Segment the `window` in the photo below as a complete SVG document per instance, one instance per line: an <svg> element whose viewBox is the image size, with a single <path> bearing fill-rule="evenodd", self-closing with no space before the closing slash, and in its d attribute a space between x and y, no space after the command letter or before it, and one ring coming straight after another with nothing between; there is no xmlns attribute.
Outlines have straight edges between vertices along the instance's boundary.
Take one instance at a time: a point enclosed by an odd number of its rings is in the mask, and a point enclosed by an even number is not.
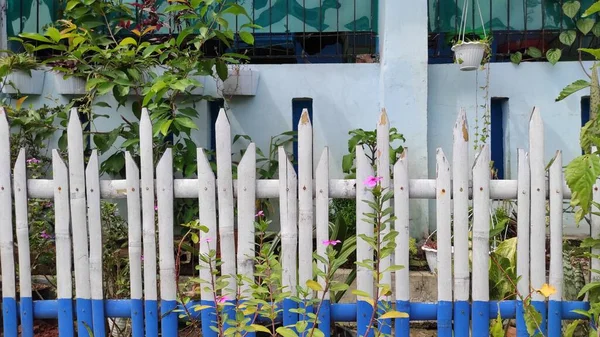
<svg viewBox="0 0 600 337"><path fill-rule="evenodd" d="M292 117L293 131L296 132L298 131L298 126L303 110L306 109L308 110L309 117L314 126L313 113L313 102L312 98L296 98L292 100ZM297 162L298 154L298 144L296 140L293 145L293 150L294 162ZM295 165L295 169L297 170L297 165Z"/></svg>
<svg viewBox="0 0 600 337"><path fill-rule="evenodd" d="M504 179L504 166L505 162L504 157L504 115L508 105L508 98L491 98L491 107L490 112L491 116L491 138L490 142L491 146L491 158L494 167L497 171L497 179Z"/></svg>

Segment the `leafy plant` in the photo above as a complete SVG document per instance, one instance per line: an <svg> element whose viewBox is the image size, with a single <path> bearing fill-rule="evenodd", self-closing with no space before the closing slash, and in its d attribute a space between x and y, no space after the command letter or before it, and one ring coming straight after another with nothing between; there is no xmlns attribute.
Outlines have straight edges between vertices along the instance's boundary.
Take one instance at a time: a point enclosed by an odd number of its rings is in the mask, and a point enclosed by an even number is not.
<svg viewBox="0 0 600 337"><path fill-rule="evenodd" d="M376 130L370 131L366 131L362 129L356 129L349 132L351 137L348 141L348 154L344 155L342 159L342 170L346 175L347 180L355 178L356 170L355 164L356 154L356 146L361 145L365 151L365 154L369 160L372 167L376 169L377 141L377 135ZM389 135L390 145L389 154L391 163L395 163L397 158L403 151L403 146L401 145L394 146L393 144L399 142L405 142L404 136L398 132L397 128L390 128Z"/></svg>
<svg viewBox="0 0 600 337"><path fill-rule="evenodd" d="M31 76L31 70L35 70L40 67L39 63L36 58L32 55L28 53L8 53L10 54L0 57L0 77L4 77L10 73L14 71L22 71L27 73Z"/></svg>

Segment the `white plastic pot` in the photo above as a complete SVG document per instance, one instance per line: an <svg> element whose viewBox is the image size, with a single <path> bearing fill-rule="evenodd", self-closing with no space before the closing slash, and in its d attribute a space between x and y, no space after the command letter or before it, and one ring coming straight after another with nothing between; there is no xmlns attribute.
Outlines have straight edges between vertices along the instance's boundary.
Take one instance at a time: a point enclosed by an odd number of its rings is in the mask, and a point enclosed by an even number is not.
<svg viewBox="0 0 600 337"><path fill-rule="evenodd" d="M426 258L429 268L432 273L437 273L437 249L432 248L424 246L421 249L425 252ZM454 247L451 248L452 254L454 253Z"/></svg>
<svg viewBox="0 0 600 337"><path fill-rule="evenodd" d="M31 77L27 72L18 70L7 75L2 86L2 92L6 94L16 94L18 93L26 95L41 95L43 91L45 75L45 72L40 70L31 70Z"/></svg>
<svg viewBox="0 0 600 337"><path fill-rule="evenodd" d="M455 45L451 48L454 53L455 63L459 64L460 70L463 71L470 71L477 70L480 66L486 51L488 45L486 43L478 41L473 42L464 42Z"/></svg>
<svg viewBox="0 0 600 337"><path fill-rule="evenodd" d="M260 75L259 70L244 68L230 67L227 79L223 82L219 80L218 87L222 88L222 94L226 96L256 96Z"/></svg>
<svg viewBox="0 0 600 337"><path fill-rule="evenodd" d="M129 336L131 335L128 322L128 319L124 318L113 318L108 320L108 325L110 336L111 337L118 337Z"/></svg>
<svg viewBox="0 0 600 337"><path fill-rule="evenodd" d="M54 79L55 89L58 94L65 95L85 95L86 91L86 83L85 79L73 76L65 78L63 73L54 73Z"/></svg>

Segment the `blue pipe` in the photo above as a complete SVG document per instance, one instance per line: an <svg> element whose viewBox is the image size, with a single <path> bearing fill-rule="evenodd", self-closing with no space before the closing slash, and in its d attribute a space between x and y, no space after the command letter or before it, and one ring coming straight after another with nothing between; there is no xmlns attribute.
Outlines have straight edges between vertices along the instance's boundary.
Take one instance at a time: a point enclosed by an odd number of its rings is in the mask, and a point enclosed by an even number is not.
<svg viewBox="0 0 600 337"><path fill-rule="evenodd" d="M437 303L409 303L410 321L427 320L437 320ZM338 322L356 322L357 316L357 304L353 303L347 304L331 304L331 316L333 321ZM33 311L35 319L56 319L58 316L59 305L57 300L45 300L41 301L33 301ZM120 317L127 318L131 317L131 300L105 300L104 305L106 317ZM494 301L489 301L489 313L490 317L496 317L499 306L502 319L514 319L516 316L517 300L513 300L500 302ZM590 303L581 301L561 301L560 306L562 320L586 319L586 317L573 312L573 310L587 310ZM200 302L190 302L187 307L192 307ZM194 313L199 317L201 316L200 312ZM177 309L183 309L180 303ZM61 308L68 309L62 305Z"/></svg>

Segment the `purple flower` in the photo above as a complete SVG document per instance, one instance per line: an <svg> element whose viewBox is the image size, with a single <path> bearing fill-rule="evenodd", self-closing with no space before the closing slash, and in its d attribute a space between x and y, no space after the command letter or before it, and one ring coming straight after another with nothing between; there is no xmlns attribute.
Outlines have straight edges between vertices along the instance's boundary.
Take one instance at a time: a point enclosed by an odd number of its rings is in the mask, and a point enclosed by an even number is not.
<svg viewBox="0 0 600 337"><path fill-rule="evenodd" d="M227 296L218 296L215 300L217 304L222 304L226 303L227 299L228 300Z"/></svg>
<svg viewBox="0 0 600 337"><path fill-rule="evenodd" d="M366 186L370 188L374 188L383 178L382 177L378 177L370 176L362 183Z"/></svg>
<svg viewBox="0 0 600 337"><path fill-rule="evenodd" d="M144 261L144 257L142 254L140 257L141 262L142 261Z"/></svg>
<svg viewBox="0 0 600 337"><path fill-rule="evenodd" d="M44 207L49 208L53 207L53 203L52 202L48 202L44 204Z"/></svg>
<svg viewBox="0 0 600 337"><path fill-rule="evenodd" d="M158 210L158 206L159 205L155 204L154 209L156 212Z"/></svg>
<svg viewBox="0 0 600 337"><path fill-rule="evenodd" d="M28 164L39 164L41 161L35 158L29 158L31 159L27 159L26 162Z"/></svg>
<svg viewBox="0 0 600 337"><path fill-rule="evenodd" d="M40 237L47 240L51 240L53 237L44 230L40 233Z"/></svg>
<svg viewBox="0 0 600 337"><path fill-rule="evenodd" d="M257 212L255 216L256 217L262 217L264 216L264 212L261 210Z"/></svg>
<svg viewBox="0 0 600 337"><path fill-rule="evenodd" d="M331 245L334 246L342 242L339 240L324 240L323 239L322 244L327 246Z"/></svg>
<svg viewBox="0 0 600 337"><path fill-rule="evenodd" d="M201 242L205 242L208 243L212 242L213 239L210 237L205 237L207 238L203 238L199 241Z"/></svg>

